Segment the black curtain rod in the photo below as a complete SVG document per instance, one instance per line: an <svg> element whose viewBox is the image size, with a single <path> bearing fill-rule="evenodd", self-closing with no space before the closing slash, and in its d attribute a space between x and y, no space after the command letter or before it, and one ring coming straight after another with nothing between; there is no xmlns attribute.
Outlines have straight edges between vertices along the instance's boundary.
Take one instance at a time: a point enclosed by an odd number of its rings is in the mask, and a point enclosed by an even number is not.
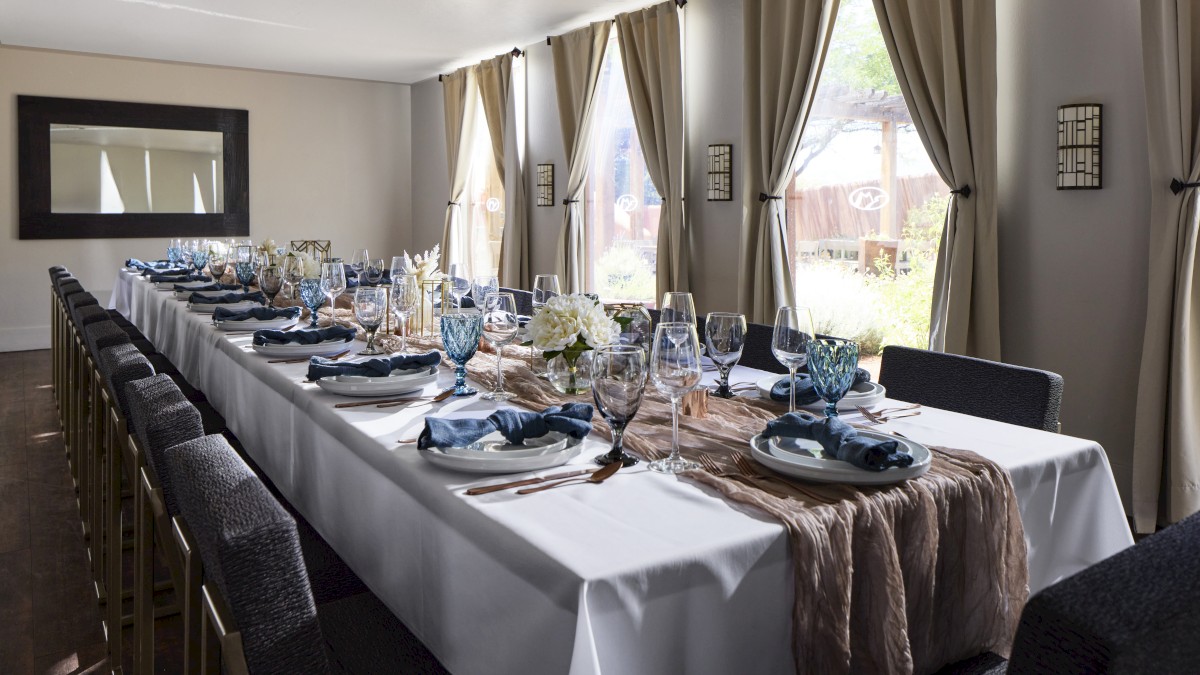
<svg viewBox="0 0 1200 675"><path fill-rule="evenodd" d="M675 0L676 7L683 8L687 4L687 0ZM546 39L546 43L549 47L552 39L549 35ZM615 16L612 20L613 23L617 22Z"/></svg>

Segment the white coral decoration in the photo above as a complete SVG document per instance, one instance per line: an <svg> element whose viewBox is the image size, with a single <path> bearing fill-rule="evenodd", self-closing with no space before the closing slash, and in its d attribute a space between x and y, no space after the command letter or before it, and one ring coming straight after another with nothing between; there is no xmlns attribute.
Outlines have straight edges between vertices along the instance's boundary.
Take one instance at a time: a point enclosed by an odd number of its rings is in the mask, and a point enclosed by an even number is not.
<svg viewBox="0 0 1200 675"><path fill-rule="evenodd" d="M558 352L575 347L580 340L590 349L615 342L619 334L619 325L607 316L602 305L583 295L574 294L554 296L529 322L528 329L532 344L543 351Z"/></svg>

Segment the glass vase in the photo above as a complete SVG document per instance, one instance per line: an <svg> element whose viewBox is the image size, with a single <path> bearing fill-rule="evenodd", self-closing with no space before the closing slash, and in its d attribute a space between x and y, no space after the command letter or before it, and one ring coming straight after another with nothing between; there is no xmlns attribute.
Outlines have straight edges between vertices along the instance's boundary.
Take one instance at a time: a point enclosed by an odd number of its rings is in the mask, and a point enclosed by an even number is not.
<svg viewBox="0 0 1200 675"><path fill-rule="evenodd" d="M591 393L591 364L592 352L588 350L580 352L563 352L547 362L548 376L549 381L559 392L569 395L582 395Z"/></svg>

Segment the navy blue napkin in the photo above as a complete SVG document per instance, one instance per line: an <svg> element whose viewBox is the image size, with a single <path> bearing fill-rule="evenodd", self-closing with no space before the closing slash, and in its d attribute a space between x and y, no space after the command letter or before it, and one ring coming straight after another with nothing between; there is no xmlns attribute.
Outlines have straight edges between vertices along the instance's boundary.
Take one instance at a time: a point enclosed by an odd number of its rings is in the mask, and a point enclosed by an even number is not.
<svg viewBox="0 0 1200 675"><path fill-rule="evenodd" d="M234 292L225 293L221 295L211 296L207 296L197 293L193 293L189 300L193 304L231 304L246 301L254 301L260 303L265 303L266 299L264 293L255 291L250 293Z"/></svg>
<svg viewBox="0 0 1200 675"><path fill-rule="evenodd" d="M303 310L299 307L275 308L262 306L243 310L236 310L223 307L216 307L213 314L213 321L241 321L253 319L260 321L266 321L285 318L292 319L298 318Z"/></svg>
<svg viewBox="0 0 1200 675"><path fill-rule="evenodd" d="M126 260L126 267L133 267L139 270L155 270L164 269L170 266L170 262L165 260L160 260L145 262L135 258L130 258Z"/></svg>
<svg viewBox="0 0 1200 675"><path fill-rule="evenodd" d="M369 287L391 285L390 270L384 270L381 280L376 283L371 283L365 279L365 274L362 280L359 279L357 273L347 267L346 271L347 285L347 289L356 288L361 285Z"/></svg>
<svg viewBox="0 0 1200 675"><path fill-rule="evenodd" d="M256 345L309 344L316 344L333 340L341 340L347 342L353 340L356 334L356 329L339 326L331 326L323 329L313 329L286 331L276 330L259 330L254 333L252 342Z"/></svg>
<svg viewBox="0 0 1200 675"><path fill-rule="evenodd" d="M464 447L495 431L499 431L511 444L522 445L526 439L540 437L554 430L577 439L585 438L592 429L593 409L591 405L580 403L569 403L562 406L552 406L539 413L502 408L484 419L449 419L426 417L424 428L418 439L418 449L436 447Z"/></svg>
<svg viewBox="0 0 1200 675"><path fill-rule="evenodd" d="M860 437L854 428L837 418L819 418L806 413L789 413L767 423L763 436L767 438L776 437L816 440L827 454L862 469L870 471L881 471L893 467L909 467L913 461L912 455L902 449L896 440L882 441Z"/></svg>
<svg viewBox="0 0 1200 675"><path fill-rule="evenodd" d="M425 354L399 354L391 356L381 356L355 362L343 362L315 356L310 359L307 379L315 380L325 377L340 375L374 377L385 377L396 371L415 371L424 370L441 363L441 356L435 349Z"/></svg>
<svg viewBox="0 0 1200 675"><path fill-rule="evenodd" d="M184 286L180 284L175 284L174 291L182 292L219 291L240 291L243 287L239 284L231 284L211 283L199 286Z"/></svg>
<svg viewBox="0 0 1200 675"><path fill-rule="evenodd" d="M141 276L160 275L181 275L190 274L194 272L193 268L189 267L148 267L141 268Z"/></svg>
<svg viewBox="0 0 1200 675"><path fill-rule="evenodd" d="M810 376L806 374L796 373L796 392L795 401L797 405L808 405L819 401L820 397L816 392ZM771 388L770 397L776 401L787 402L789 398L789 391L791 387L791 381L789 377L783 377ZM870 372L862 368L857 368L852 387L871 380Z"/></svg>

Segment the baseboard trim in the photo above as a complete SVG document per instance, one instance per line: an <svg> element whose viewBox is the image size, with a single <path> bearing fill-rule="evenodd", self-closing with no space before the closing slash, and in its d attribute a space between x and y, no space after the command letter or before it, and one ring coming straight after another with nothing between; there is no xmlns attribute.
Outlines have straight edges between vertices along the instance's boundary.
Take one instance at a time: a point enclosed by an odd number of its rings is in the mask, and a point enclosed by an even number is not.
<svg viewBox="0 0 1200 675"><path fill-rule="evenodd" d="M46 349L50 347L50 325L9 328L0 328L0 352L24 351Z"/></svg>

